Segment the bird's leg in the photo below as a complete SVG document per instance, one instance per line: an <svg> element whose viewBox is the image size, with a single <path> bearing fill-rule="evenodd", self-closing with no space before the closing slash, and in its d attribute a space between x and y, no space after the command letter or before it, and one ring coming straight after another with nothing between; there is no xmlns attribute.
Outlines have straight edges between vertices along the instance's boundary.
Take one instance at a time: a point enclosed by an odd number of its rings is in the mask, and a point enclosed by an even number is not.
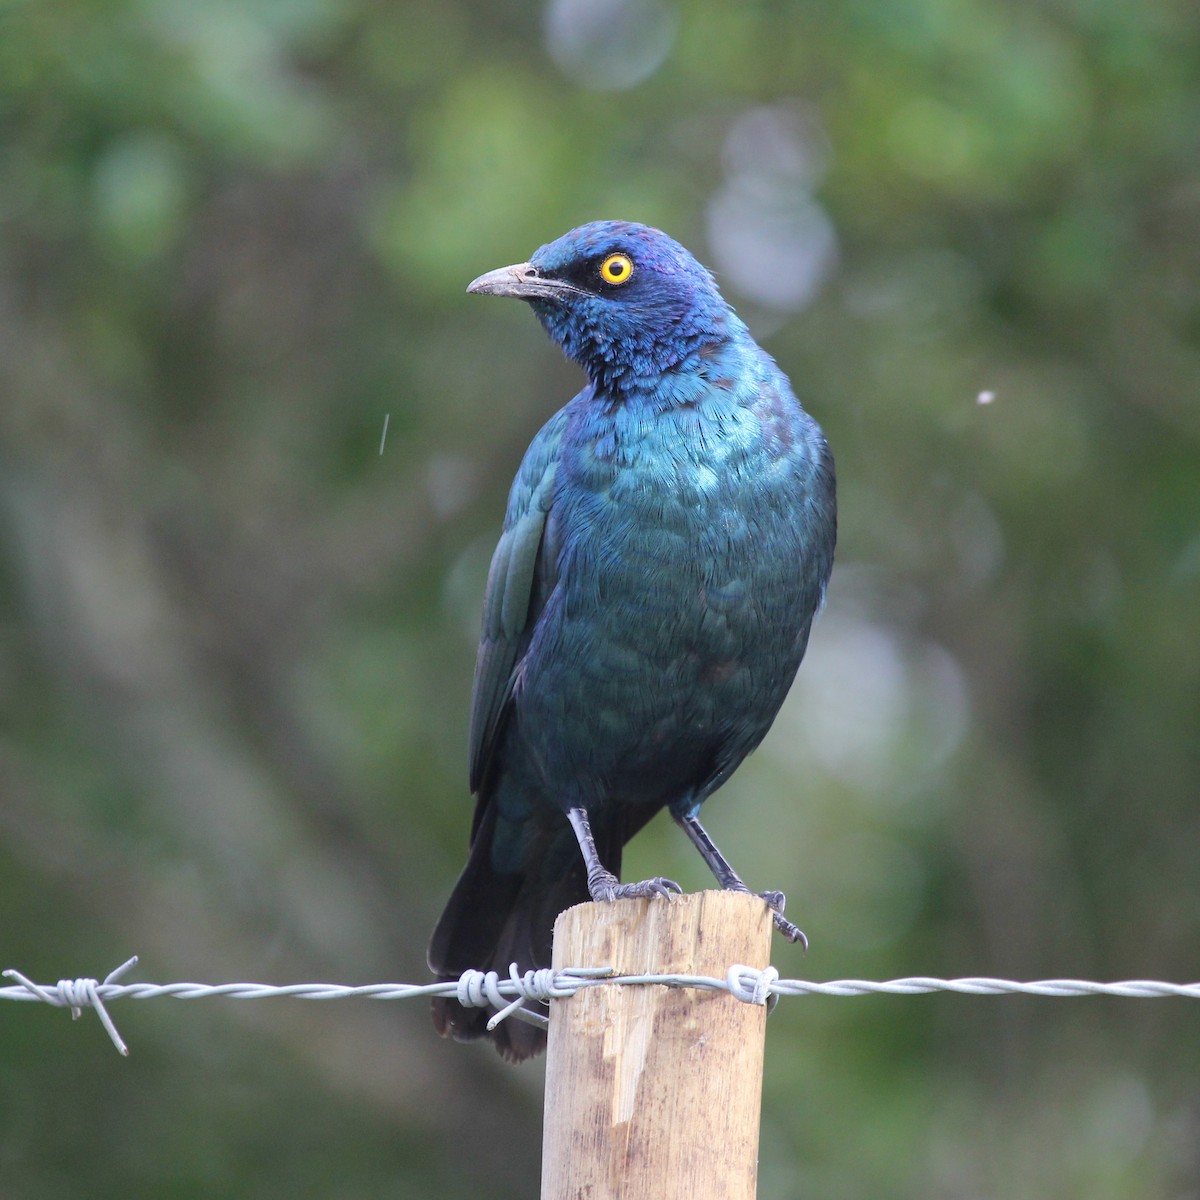
<svg viewBox="0 0 1200 1200"><path fill-rule="evenodd" d="M689 837L707 863L721 887L725 890L744 892L751 891L725 858L694 814L673 814L673 818ZM776 891L756 893L766 901L771 910L775 926L784 937L791 941L800 943L807 950L807 938L803 931L784 917L786 898L783 892Z"/></svg>
<svg viewBox="0 0 1200 1200"><path fill-rule="evenodd" d="M679 893L683 890L674 881L660 877L633 883L621 884L613 873L607 870L601 862L591 830L586 810L581 807L567 809L567 815L575 834L587 868L587 882L592 901L605 902L618 899L662 896L669 899L673 893Z"/></svg>

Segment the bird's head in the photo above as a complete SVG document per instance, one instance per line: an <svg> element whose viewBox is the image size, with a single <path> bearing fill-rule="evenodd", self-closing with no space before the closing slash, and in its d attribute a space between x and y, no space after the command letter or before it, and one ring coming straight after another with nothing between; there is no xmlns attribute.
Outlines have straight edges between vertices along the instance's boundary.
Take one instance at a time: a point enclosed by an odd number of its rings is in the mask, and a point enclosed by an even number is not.
<svg viewBox="0 0 1200 1200"><path fill-rule="evenodd" d="M470 283L469 293L516 297L528 301L548 333L570 357L582 365L593 382L612 392L650 384L708 344L723 341L730 333L732 313L720 295L712 275L681 244L655 228L630 222L604 221L582 225L536 251L529 261L491 271Z"/></svg>

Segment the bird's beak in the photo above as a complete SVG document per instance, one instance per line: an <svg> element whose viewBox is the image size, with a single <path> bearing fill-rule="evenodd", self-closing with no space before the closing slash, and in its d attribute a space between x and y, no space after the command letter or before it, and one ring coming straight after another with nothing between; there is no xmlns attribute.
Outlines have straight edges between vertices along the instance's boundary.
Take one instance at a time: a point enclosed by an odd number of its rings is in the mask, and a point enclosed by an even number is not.
<svg viewBox="0 0 1200 1200"><path fill-rule="evenodd" d="M526 300L556 300L571 295L582 294L582 289L559 279L543 276L538 268L529 263L519 263L488 272L472 281L466 289L468 293L518 298Z"/></svg>

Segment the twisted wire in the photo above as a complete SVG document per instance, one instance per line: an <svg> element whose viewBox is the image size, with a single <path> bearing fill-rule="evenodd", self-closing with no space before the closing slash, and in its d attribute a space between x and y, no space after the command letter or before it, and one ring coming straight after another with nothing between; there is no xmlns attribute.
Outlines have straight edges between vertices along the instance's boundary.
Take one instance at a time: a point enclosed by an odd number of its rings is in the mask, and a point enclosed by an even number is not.
<svg viewBox="0 0 1200 1200"><path fill-rule="evenodd" d="M55 985L38 984L12 968L2 973L16 983L0 988L0 1000L35 1001L69 1009L77 1019L85 1008L94 1009L115 1047L123 1056L129 1053L107 1010L106 1003L119 999L255 999L292 998L310 1000L351 999L396 1000L447 996L468 1007L490 1007L497 1010L488 1021L489 1030L510 1017L543 1026L548 1019L526 1005L572 996L579 988L605 984L652 985L726 992L745 1003L770 1004L782 996L914 995L941 992L975 996L1022 995L1061 998L1102 995L1132 999L1177 998L1200 999L1200 982L1182 984L1153 980L1102 982L1065 978L1023 982L986 977L942 978L915 976L885 981L846 979L821 982L780 978L777 969L732 964L724 978L666 973L662 974L618 975L610 968L543 969L521 973L513 963L506 979L496 972L466 971L459 979L425 984L385 983L358 985L311 983L280 985L246 982L219 984L117 982L139 961L135 955L99 981L86 977L61 980Z"/></svg>

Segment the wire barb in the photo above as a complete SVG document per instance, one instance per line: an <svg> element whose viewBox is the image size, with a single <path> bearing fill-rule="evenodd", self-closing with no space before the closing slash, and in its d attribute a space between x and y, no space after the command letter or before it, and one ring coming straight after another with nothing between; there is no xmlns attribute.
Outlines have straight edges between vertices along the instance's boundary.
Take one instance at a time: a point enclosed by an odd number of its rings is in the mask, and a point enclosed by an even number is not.
<svg viewBox="0 0 1200 1200"><path fill-rule="evenodd" d="M70 1008L73 1020L79 1020L84 1007L94 1008L111 1041L122 1056L129 1057L129 1050L108 1013L99 989L113 987L124 973L137 964L139 958L135 955L109 973L102 984L91 978L84 977L71 980L60 980L52 990L35 983L14 969L5 969L3 976L14 979L36 998L53 1006Z"/></svg>
<svg viewBox="0 0 1200 1200"><path fill-rule="evenodd" d="M468 970L457 980L455 998L465 1007L480 1007L495 1006L498 1011L486 1022L489 1033L510 1016L544 1030L548 1025L548 1018L525 1007L525 1001L530 1000L546 1004L552 999L570 997L590 980L600 980L612 974L612 968L575 969L559 972L546 968L521 973L517 964L512 962L503 992L498 973ZM510 992L514 998L505 1003Z"/></svg>

